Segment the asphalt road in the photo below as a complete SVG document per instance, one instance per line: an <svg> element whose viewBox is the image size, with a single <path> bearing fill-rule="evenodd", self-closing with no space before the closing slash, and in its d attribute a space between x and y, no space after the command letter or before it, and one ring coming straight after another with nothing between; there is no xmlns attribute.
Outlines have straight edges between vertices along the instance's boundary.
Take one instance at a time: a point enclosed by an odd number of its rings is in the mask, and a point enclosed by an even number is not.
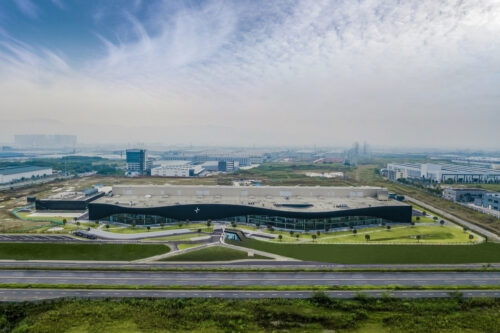
<svg viewBox="0 0 500 333"><path fill-rule="evenodd" d="M10 302L33 301L64 298L118 298L218 298L241 299L274 298L307 298L311 297L312 291L202 291L181 291L129 290L97 290L43 289L0 289L0 302ZM377 298L390 296L397 298L441 298L450 297L450 292L439 290L417 291L397 291L367 290L360 292L364 295ZM461 292L464 298L483 297L492 297L496 298L500 297L500 291L496 290L465 290ZM353 298L361 294L355 291L329 291L325 293L333 298L346 299Z"/></svg>
<svg viewBox="0 0 500 333"><path fill-rule="evenodd" d="M435 269L439 270L444 269L455 270L464 269L480 269L484 268L486 264L340 264L299 261L250 260L231 262L186 262L182 263L176 262L149 262L147 263L111 261L78 261L56 260L0 260L0 269L17 268L44 269L48 268L53 269L100 269L104 270L115 269L151 270L152 269L179 269L202 270L233 269L241 270L252 269L288 269L292 270L315 269L357 269L361 270L366 269ZM500 264L489 264L491 268L500 269Z"/></svg>
<svg viewBox="0 0 500 333"><path fill-rule="evenodd" d="M70 271L16 270L0 270L0 283L62 284L113 285L196 286L202 285L219 286L242 286L317 285L329 286L346 285L403 285L408 286L439 285L486 285L495 286L500 285L500 272L281 272L277 273L273 272L155 272L133 271Z"/></svg>

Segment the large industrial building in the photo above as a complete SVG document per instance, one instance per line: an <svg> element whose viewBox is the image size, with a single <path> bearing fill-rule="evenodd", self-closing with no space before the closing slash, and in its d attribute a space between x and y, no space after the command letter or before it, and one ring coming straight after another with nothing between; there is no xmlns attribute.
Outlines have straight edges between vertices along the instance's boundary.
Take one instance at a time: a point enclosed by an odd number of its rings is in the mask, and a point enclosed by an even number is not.
<svg viewBox="0 0 500 333"><path fill-rule="evenodd" d="M463 183L500 183L500 170L485 167L450 164L437 164L427 163L423 164L409 163L391 163L386 166L389 180L407 179L411 179L437 182L439 183L444 182Z"/></svg>
<svg viewBox="0 0 500 333"><path fill-rule="evenodd" d="M67 210L84 211L87 207L89 203L105 195L105 192L95 187L76 192L72 191L68 192L62 192L52 195L48 198L38 199L30 196L27 201L34 201L37 210L46 210L63 211Z"/></svg>
<svg viewBox="0 0 500 333"><path fill-rule="evenodd" d="M147 225L175 223L181 221L196 221L219 220L266 225L293 230L321 230L360 225L369 225L387 222L410 223L412 212L411 206L389 199L387 189L375 187L280 187L262 186L258 187L208 186L159 186L137 185L132 186L120 185L113 187L112 196L103 197L88 204L89 219L140 225Z"/></svg>
<svg viewBox="0 0 500 333"><path fill-rule="evenodd" d="M49 176L53 174L52 168L48 167L26 166L22 167L9 167L0 169L0 184L7 184L13 182Z"/></svg>

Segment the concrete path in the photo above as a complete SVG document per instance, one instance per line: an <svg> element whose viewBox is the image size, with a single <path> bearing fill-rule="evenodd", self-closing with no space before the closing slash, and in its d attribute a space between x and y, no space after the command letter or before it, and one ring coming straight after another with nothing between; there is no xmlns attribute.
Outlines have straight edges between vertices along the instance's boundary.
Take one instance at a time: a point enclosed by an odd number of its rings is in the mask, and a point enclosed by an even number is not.
<svg viewBox="0 0 500 333"><path fill-rule="evenodd" d="M176 235L180 234L193 233L190 229L180 229L157 231L141 233L125 234L109 232L95 229L90 230L85 232L91 234L103 239L122 240L135 240L139 239L160 237L167 236Z"/></svg>
<svg viewBox="0 0 500 333"><path fill-rule="evenodd" d="M422 207L435 212L440 215L462 226L469 228L469 229L487 237L490 241L500 242L500 237L496 234L470 222L464 220L446 212L433 206L427 204L421 201L408 196L406 196L406 200L414 203Z"/></svg>

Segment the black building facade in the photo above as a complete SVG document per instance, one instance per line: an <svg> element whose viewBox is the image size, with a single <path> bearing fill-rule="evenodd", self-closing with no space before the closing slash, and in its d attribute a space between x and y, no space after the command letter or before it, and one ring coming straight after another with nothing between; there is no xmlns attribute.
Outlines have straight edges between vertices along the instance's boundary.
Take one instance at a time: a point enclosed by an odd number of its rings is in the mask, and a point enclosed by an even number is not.
<svg viewBox="0 0 500 333"><path fill-rule="evenodd" d="M298 210L285 210L264 208L253 206L230 204L188 204L157 207L136 207L94 202L88 204L89 214L89 219L140 225L166 224L190 221L193 222L198 221L217 220L266 225L270 225L278 228L298 230L323 230L349 226L379 224L384 222L389 223L411 223L412 206L402 205L392 205L317 212L302 212Z"/></svg>

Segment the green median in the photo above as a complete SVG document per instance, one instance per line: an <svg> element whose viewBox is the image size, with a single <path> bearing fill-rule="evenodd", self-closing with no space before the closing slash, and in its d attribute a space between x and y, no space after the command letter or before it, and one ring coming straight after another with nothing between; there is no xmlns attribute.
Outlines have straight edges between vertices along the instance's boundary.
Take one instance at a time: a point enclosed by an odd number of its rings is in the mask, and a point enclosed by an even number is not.
<svg viewBox="0 0 500 333"><path fill-rule="evenodd" d="M335 285L331 286L321 285L241 285L168 285L164 286L150 285L119 285L97 284L61 284L39 283L0 283L0 289L71 289L94 290L181 290L205 290L222 291L226 290L243 291L339 291L384 290L392 291L401 290L449 290L453 291L460 290L500 290L500 285L417 285L413 286L409 285Z"/></svg>

